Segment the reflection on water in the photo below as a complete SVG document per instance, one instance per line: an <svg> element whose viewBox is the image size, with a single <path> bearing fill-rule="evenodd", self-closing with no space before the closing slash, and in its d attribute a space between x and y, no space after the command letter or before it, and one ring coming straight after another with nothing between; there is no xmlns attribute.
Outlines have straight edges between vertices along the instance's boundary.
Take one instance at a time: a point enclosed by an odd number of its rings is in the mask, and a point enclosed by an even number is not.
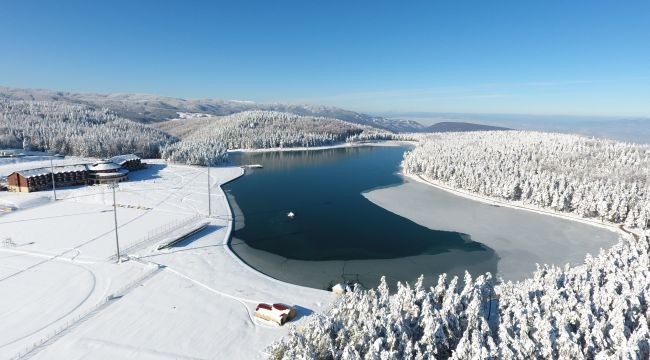
<svg viewBox="0 0 650 360"><path fill-rule="evenodd" d="M386 275L389 281L412 281L422 274L428 275L429 280L441 272L462 273L466 268L476 273L495 270L498 259L492 250L460 233L430 230L373 204L360 194L371 189L402 183L402 179L396 174L405 147L358 147L310 151L274 152L238 154L233 158L241 164L262 164L265 168L248 171L247 175L225 186L228 195L237 215L232 250L251 266L281 280L319 288L344 280L359 281L370 287L376 285L381 275ZM296 213L294 219L287 216L289 211Z"/></svg>

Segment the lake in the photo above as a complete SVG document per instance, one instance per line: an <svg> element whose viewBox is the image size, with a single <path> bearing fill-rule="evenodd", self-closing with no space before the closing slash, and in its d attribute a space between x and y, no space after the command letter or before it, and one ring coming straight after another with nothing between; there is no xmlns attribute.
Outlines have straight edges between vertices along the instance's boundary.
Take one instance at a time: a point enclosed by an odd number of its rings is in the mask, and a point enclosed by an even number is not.
<svg viewBox="0 0 650 360"><path fill-rule="evenodd" d="M460 232L432 230L374 204L362 195L369 190L402 184L405 180L397 174L406 146L369 146L305 151L238 153L230 157L240 164L262 164L264 169L247 170L247 175L223 187L235 211L235 227L231 248L241 259L254 268L277 279L311 287L324 288L331 284L343 281L355 281L366 287L375 287L383 274L392 285L397 281L414 281L421 274L431 281L442 272L462 274L466 268L475 273L495 272L498 259L494 251ZM292 219L286 215L290 212L296 213Z"/></svg>
<svg viewBox="0 0 650 360"><path fill-rule="evenodd" d="M246 175L224 186L235 215L235 226L231 248L240 258L252 267L276 279L321 289L342 281L354 281L367 288L376 286L383 275L393 287L398 280L412 283L423 273L426 285L436 282L439 273L462 276L466 270L475 275L491 272L506 280L519 280L530 276L538 264L580 264L587 253L597 254L600 248L608 248L618 240L618 233L584 223L513 208L492 205L458 196L422 183L407 180L398 174L400 163L408 146L368 146L322 150L248 153L236 153L231 158L241 164L261 164L264 168L248 170ZM296 213L292 219L286 215L290 212Z"/></svg>

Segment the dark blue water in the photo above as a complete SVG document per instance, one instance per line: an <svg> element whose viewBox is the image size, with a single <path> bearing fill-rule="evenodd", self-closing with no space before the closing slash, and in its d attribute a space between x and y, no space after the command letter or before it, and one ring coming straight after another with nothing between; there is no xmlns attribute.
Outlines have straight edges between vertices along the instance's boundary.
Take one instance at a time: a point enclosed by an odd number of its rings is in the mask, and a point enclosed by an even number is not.
<svg viewBox="0 0 650 360"><path fill-rule="evenodd" d="M239 214L235 221L234 239L231 246L236 254L254 268L282 280L319 288L342 280L363 281L365 286L374 286L381 275L387 275L390 281L412 281L421 274L434 275L449 270L474 267L480 262L479 271L495 271L497 259L492 250L460 233L431 230L390 212L368 201L361 193L376 188L400 184L404 181L397 173L406 147L357 147L312 151L277 152L238 154L234 158L239 164L262 164L265 168L248 171L246 175L224 187ZM454 253L452 257L435 258L435 255ZM356 269L349 274L344 268L350 265ZM289 211L296 213L294 219L287 217Z"/></svg>

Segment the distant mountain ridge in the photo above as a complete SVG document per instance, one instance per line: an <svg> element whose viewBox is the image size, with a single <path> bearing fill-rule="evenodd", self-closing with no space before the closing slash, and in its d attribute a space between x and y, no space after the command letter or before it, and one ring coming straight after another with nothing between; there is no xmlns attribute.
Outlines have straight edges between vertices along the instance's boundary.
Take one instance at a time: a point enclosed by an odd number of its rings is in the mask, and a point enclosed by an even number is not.
<svg viewBox="0 0 650 360"><path fill-rule="evenodd" d="M512 129L504 127L495 126L464 122L440 122L430 126L426 128L425 132L457 132L480 131L497 131L512 130Z"/></svg>
<svg viewBox="0 0 650 360"><path fill-rule="evenodd" d="M28 89L0 87L0 98L15 100L59 101L96 107L107 108L124 118L144 123L154 123L176 118L178 112L199 113L221 116L246 111L256 110L286 112L306 116L316 116L333 118L360 125L365 125L395 132L418 132L427 131L425 126L413 120L389 119L328 106L300 105L275 103L271 104L262 104L249 101L202 99L190 100L186 99L145 94L116 93L110 94L62 92L43 89Z"/></svg>

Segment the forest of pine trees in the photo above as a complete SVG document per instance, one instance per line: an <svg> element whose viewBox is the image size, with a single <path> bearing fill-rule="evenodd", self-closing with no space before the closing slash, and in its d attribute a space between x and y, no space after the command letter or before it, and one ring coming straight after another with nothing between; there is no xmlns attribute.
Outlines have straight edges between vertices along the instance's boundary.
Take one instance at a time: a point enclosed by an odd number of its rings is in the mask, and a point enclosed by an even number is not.
<svg viewBox="0 0 650 360"><path fill-rule="evenodd" d="M402 164L405 173L415 175L455 188L469 191L481 195L574 214L588 218L594 218L628 226L646 229L650 226L650 146L618 142L609 140L588 138L576 135L513 131L488 132L449 133L432 135L420 140L414 150L406 154Z"/></svg>
<svg viewBox="0 0 650 360"><path fill-rule="evenodd" d="M170 161L192 164L207 164L216 165L226 160L226 150L233 149L248 149L310 147L331 145L343 142L370 129L379 133L388 133L330 118L305 116L282 112L268 111L246 111L226 116L214 118L209 121L201 120L206 124L198 127L177 143L167 145L162 148L162 157Z"/></svg>
<svg viewBox="0 0 650 360"><path fill-rule="evenodd" d="M166 125L183 134L182 141L161 130L125 119L106 109L96 109L88 106L57 102L12 100L0 99L0 148L19 148L26 144L34 150L48 151L66 155L89 157L106 157L124 153L134 153L142 157L161 158L175 162L199 165L219 165L227 159L227 149L243 149L307 147L331 145L348 141L391 139L396 135L389 132L330 118L307 116L271 111L246 111L226 116L184 120L188 123L169 121Z"/></svg>
<svg viewBox="0 0 650 360"><path fill-rule="evenodd" d="M61 102L15 101L0 99L0 148L22 148L24 143L35 150L51 151L56 153L86 157L108 157L118 154L133 153L143 157L158 157L160 146L177 140L162 131L119 117L106 109L96 109L86 106L69 104Z"/></svg>
<svg viewBox="0 0 650 360"><path fill-rule="evenodd" d="M650 293L650 240L647 234L638 238L621 239L617 245L595 257L587 256L584 265L573 267L541 267L527 280L496 285L489 274L473 278L467 273L463 282L442 275L435 286L424 288L421 279L413 286L399 284L395 294L390 294L384 280L376 290L357 290L345 295L324 315L317 315L305 325L291 330L286 338L272 345L268 350L272 359L496 359L647 359L650 355L649 307Z"/></svg>

